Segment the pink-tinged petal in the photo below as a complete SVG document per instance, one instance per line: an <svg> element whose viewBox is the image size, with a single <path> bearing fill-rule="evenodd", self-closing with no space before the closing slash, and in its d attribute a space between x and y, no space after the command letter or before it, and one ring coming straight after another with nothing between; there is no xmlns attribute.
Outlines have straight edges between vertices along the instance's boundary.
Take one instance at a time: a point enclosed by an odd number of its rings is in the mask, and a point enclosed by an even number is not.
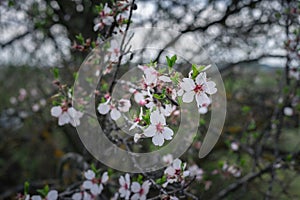
<svg viewBox="0 0 300 200"><path fill-rule="evenodd" d="M116 121L117 120L121 117L121 113L115 108L113 110L112 108L110 115L112 119Z"/></svg>
<svg viewBox="0 0 300 200"><path fill-rule="evenodd" d="M142 185L142 187L144 191L145 196L147 193L148 195L149 189L151 184L150 181L146 180L148 181L145 181Z"/></svg>
<svg viewBox="0 0 300 200"><path fill-rule="evenodd" d="M65 112L63 112L63 114L59 116L58 124L61 126L66 124L70 122L70 120L71 120L69 115Z"/></svg>
<svg viewBox="0 0 300 200"><path fill-rule="evenodd" d="M97 109L99 113L103 115L108 113L110 109L110 107L111 106L107 105L107 103L103 103L99 104L99 105Z"/></svg>
<svg viewBox="0 0 300 200"><path fill-rule="evenodd" d="M51 111L51 115L54 117L58 117L62 114L62 110L61 106L54 106L56 107L52 107Z"/></svg>
<svg viewBox="0 0 300 200"><path fill-rule="evenodd" d="M91 180L95 178L95 173L91 170L87 170L84 174L85 178L89 180Z"/></svg>
<svg viewBox="0 0 300 200"><path fill-rule="evenodd" d="M155 124L161 123L163 125L167 124L166 123L165 117L157 110L153 112L152 112L150 116L150 120L151 124L157 125Z"/></svg>
<svg viewBox="0 0 300 200"><path fill-rule="evenodd" d="M177 159L174 160L172 165L174 168L174 169L178 170L182 169L181 168L182 161L181 160L177 158Z"/></svg>
<svg viewBox="0 0 300 200"><path fill-rule="evenodd" d="M131 106L131 104L129 100L125 99L121 99L119 102L119 108L118 106L119 111L124 112L128 112Z"/></svg>
<svg viewBox="0 0 300 200"><path fill-rule="evenodd" d="M108 180L109 179L108 172L104 172L102 176L101 181L102 183L106 183Z"/></svg>
<svg viewBox="0 0 300 200"><path fill-rule="evenodd" d="M138 193L136 194L134 194L131 198L131 200L139 200L140 196Z"/></svg>
<svg viewBox="0 0 300 200"><path fill-rule="evenodd" d="M182 96L182 101L186 103L191 103L193 100L195 92L193 91L188 92L184 93L183 98Z"/></svg>
<svg viewBox="0 0 300 200"><path fill-rule="evenodd" d="M187 92L188 92L192 90L195 88L195 84L193 80L189 78L183 78L183 82L181 84L181 88Z"/></svg>
<svg viewBox="0 0 300 200"><path fill-rule="evenodd" d="M215 82L211 81L208 81L206 84L207 87L205 92L209 94L215 94L217 92L217 88L214 86L216 86Z"/></svg>
<svg viewBox="0 0 300 200"><path fill-rule="evenodd" d="M208 108L206 107L200 107L198 110L200 114L206 114L208 112Z"/></svg>
<svg viewBox="0 0 300 200"><path fill-rule="evenodd" d="M156 131L156 127L153 125L149 125L149 127L145 129L143 134L147 137L153 137L155 135Z"/></svg>
<svg viewBox="0 0 300 200"><path fill-rule="evenodd" d="M171 140L174 133L173 134L173 130L168 127L164 127L164 130L162 134L163 134L164 138L164 139L169 140Z"/></svg>
<svg viewBox="0 0 300 200"><path fill-rule="evenodd" d="M197 76L195 80L198 85L201 84L205 83L206 81L206 72L202 72L204 73L201 73Z"/></svg>
<svg viewBox="0 0 300 200"><path fill-rule="evenodd" d="M57 200L58 196L58 192L56 190L52 190L48 192L50 193L47 194L47 200Z"/></svg>
<svg viewBox="0 0 300 200"><path fill-rule="evenodd" d="M157 146L162 146L164 142L164 136L161 134L156 134L152 139L153 144Z"/></svg>
<svg viewBox="0 0 300 200"><path fill-rule="evenodd" d="M144 95L142 93L138 92L134 94L134 98L135 102L139 104L141 101L144 101Z"/></svg>
<svg viewBox="0 0 300 200"><path fill-rule="evenodd" d="M200 93L196 94L196 100L198 107L202 107L203 106L205 107L211 103L209 97L204 93Z"/></svg>
<svg viewBox="0 0 300 200"><path fill-rule="evenodd" d="M139 183L137 182L133 182L131 186L131 191L135 193L138 193L140 191L141 187Z"/></svg>
<svg viewBox="0 0 300 200"><path fill-rule="evenodd" d="M89 180L88 181L84 181L82 185L83 188L86 189L91 189L93 187L93 183Z"/></svg>
<svg viewBox="0 0 300 200"><path fill-rule="evenodd" d="M82 200L82 195L79 191L78 193L74 193L72 196L72 200Z"/></svg>
<svg viewBox="0 0 300 200"><path fill-rule="evenodd" d="M170 166L163 172L166 174L170 176L174 176L176 172L174 168Z"/></svg>
<svg viewBox="0 0 300 200"><path fill-rule="evenodd" d="M172 82L172 81L169 77L165 76L160 76L159 79L160 80L164 82Z"/></svg>

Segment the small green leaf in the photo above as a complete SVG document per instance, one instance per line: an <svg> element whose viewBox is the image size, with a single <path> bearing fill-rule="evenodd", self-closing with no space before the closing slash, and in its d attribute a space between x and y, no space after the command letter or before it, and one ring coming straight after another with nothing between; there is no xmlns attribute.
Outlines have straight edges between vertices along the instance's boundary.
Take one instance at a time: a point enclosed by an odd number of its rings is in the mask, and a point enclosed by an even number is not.
<svg viewBox="0 0 300 200"><path fill-rule="evenodd" d="M27 180L24 184L24 193L26 196L29 192L29 187L30 185L28 181Z"/></svg>
<svg viewBox="0 0 300 200"><path fill-rule="evenodd" d="M60 78L59 77L59 69L56 67L55 66L52 70L55 80L56 79Z"/></svg>
<svg viewBox="0 0 300 200"><path fill-rule="evenodd" d="M242 110L242 112L244 115L250 112L251 111L251 107L247 106L243 106L241 110Z"/></svg>
<svg viewBox="0 0 300 200"><path fill-rule="evenodd" d="M195 79L199 73L198 68L197 70L197 65L196 64L192 64L192 79Z"/></svg>
<svg viewBox="0 0 300 200"><path fill-rule="evenodd" d="M84 39L84 38L81 33L80 34L75 36L76 39L78 40L80 44L84 45L85 44Z"/></svg>
<svg viewBox="0 0 300 200"><path fill-rule="evenodd" d="M173 67L177 59L177 56L175 55L173 55L170 59L167 55L166 57L168 66L171 68Z"/></svg>

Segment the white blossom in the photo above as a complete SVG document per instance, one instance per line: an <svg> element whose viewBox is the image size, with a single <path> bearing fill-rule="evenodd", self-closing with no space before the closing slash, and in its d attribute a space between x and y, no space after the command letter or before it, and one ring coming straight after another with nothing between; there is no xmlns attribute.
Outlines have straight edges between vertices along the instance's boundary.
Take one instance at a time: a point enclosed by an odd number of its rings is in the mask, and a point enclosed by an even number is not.
<svg viewBox="0 0 300 200"><path fill-rule="evenodd" d="M146 200L146 195L148 194L149 190L151 184L149 180L145 181L141 186L138 182L133 182L131 186L131 190L134 194L135 193L131 198L131 200Z"/></svg>
<svg viewBox="0 0 300 200"><path fill-rule="evenodd" d="M83 113L79 111L78 111L72 107L60 106L53 106L51 110L51 115L58 118L58 124L61 126L69 123L75 127L79 125L80 125L80 119L83 115Z"/></svg>
<svg viewBox="0 0 300 200"><path fill-rule="evenodd" d="M101 193L103 189L103 185L108 181L109 177L108 178L108 173L106 172L103 173L101 178L96 178L96 177L95 173L91 170L89 170L85 172L84 175L87 180L83 182L82 188L83 187L85 189L90 190L90 191L93 195L97 195L101 194Z"/></svg>
<svg viewBox="0 0 300 200"><path fill-rule="evenodd" d="M210 100L207 94L213 94L217 92L216 84L212 81L207 81L206 74L205 72L201 72L196 78L194 83L194 80L189 78L184 78L182 84L181 82L181 87L184 91L183 97L182 98L183 102L188 103L192 102L195 95L195 97L198 107L204 107L210 104Z"/></svg>
<svg viewBox="0 0 300 200"><path fill-rule="evenodd" d="M160 114L158 110L156 110L150 114L150 120L151 124L145 129L143 134L147 137L152 137L152 141L154 145L158 146L162 146L164 142L164 140L171 140L173 135L173 130L166 126L166 121L164 116L162 115L164 114Z"/></svg>
<svg viewBox="0 0 300 200"><path fill-rule="evenodd" d="M284 115L288 116L292 116L293 114L293 109L290 107L286 107L283 109Z"/></svg>
<svg viewBox="0 0 300 200"><path fill-rule="evenodd" d="M186 170L185 172L186 164L185 162L183 165L181 160L177 158L177 159L174 160L171 166L167 167L165 171L163 172L165 173L167 177L167 181L163 184L163 187L166 187L169 183L171 184L176 182L180 182L184 180L185 177L189 176L190 172Z"/></svg>
<svg viewBox="0 0 300 200"><path fill-rule="evenodd" d="M121 117L121 114L119 110L112 104L110 104L110 100L109 98L106 102L102 103L100 103L97 109L100 114L104 115L110 112L110 117L114 120L116 121L117 120Z"/></svg>
<svg viewBox="0 0 300 200"><path fill-rule="evenodd" d="M125 198L127 200L129 199L131 193L130 188L130 177L128 173L124 175L126 176L124 177L125 176L121 176L119 179L119 183L121 187L119 189L120 197Z"/></svg>

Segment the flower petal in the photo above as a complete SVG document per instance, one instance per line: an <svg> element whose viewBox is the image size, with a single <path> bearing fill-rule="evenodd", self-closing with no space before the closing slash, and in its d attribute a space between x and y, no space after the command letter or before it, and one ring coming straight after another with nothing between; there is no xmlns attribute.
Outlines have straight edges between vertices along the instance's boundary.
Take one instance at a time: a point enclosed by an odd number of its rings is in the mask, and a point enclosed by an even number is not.
<svg viewBox="0 0 300 200"><path fill-rule="evenodd" d="M165 117L157 110L153 112L152 112L150 116L150 120L151 124L157 125L155 124L161 123L163 125L167 124L166 123Z"/></svg>
<svg viewBox="0 0 300 200"><path fill-rule="evenodd" d="M195 80L198 85L201 84L205 83L206 81L206 72L201 72L203 73L199 73Z"/></svg>
<svg viewBox="0 0 300 200"><path fill-rule="evenodd" d="M101 181L102 183L106 183L108 180L109 179L108 172L104 172L102 176Z"/></svg>
<svg viewBox="0 0 300 200"><path fill-rule="evenodd" d="M110 109L110 107L111 106L107 105L107 103L100 103L97 109L100 114L104 114L103 115L108 113Z"/></svg>
<svg viewBox="0 0 300 200"><path fill-rule="evenodd" d="M84 174L85 178L89 180L93 180L91 179L95 178L95 173L91 170L87 170Z"/></svg>
<svg viewBox="0 0 300 200"><path fill-rule="evenodd" d="M114 107L111 111L110 115L112 119L116 121L117 120L121 117L121 113L115 108Z"/></svg>
<svg viewBox="0 0 300 200"><path fill-rule="evenodd" d="M61 126L70 122L70 116L65 112L63 112L63 114L59 116L58 124Z"/></svg>
<svg viewBox="0 0 300 200"><path fill-rule="evenodd" d="M209 94L213 94L217 92L217 88L214 86L216 86L215 82L211 81L208 81L206 84L207 87L205 92Z"/></svg>
<svg viewBox="0 0 300 200"><path fill-rule="evenodd" d="M164 127L164 129L162 133L164 137L164 139L169 140L171 140L173 135L173 130L168 127Z"/></svg>
<svg viewBox="0 0 300 200"><path fill-rule="evenodd" d="M177 169L181 169L182 160L181 162L181 160L177 158L177 159L174 160L172 166L175 168L173 169L179 170Z"/></svg>
<svg viewBox="0 0 300 200"><path fill-rule="evenodd" d="M135 193L139 192L141 188L140 184L137 182L133 182L131 186L131 191Z"/></svg>
<svg viewBox="0 0 300 200"><path fill-rule="evenodd" d="M47 194L47 200L57 200L58 196L58 192L56 190L52 190L48 192L50 193Z"/></svg>
<svg viewBox="0 0 300 200"><path fill-rule="evenodd" d="M93 183L89 180L85 181L84 181L82 185L83 188L86 189L91 189L93 187Z"/></svg>
<svg viewBox="0 0 300 200"><path fill-rule="evenodd" d="M193 100L195 92L193 91L188 92L184 93L183 98L182 96L182 101L186 103L191 103Z"/></svg>
<svg viewBox="0 0 300 200"><path fill-rule="evenodd" d="M142 186L144 193L142 194L146 195L149 191L150 185L151 185L150 181L146 180L148 181L145 181L142 185Z"/></svg>
<svg viewBox="0 0 300 200"><path fill-rule="evenodd" d="M139 200L140 199L140 195L137 193L138 194L134 194L131 198L131 200Z"/></svg>
<svg viewBox="0 0 300 200"><path fill-rule="evenodd" d="M189 78L183 78L183 82L181 84L181 88L187 92L192 90L196 87L195 86L194 80L193 80Z"/></svg>
<svg viewBox="0 0 300 200"><path fill-rule="evenodd" d="M209 97L204 93L197 93L195 99L196 97L196 100L198 107L206 107L211 103Z"/></svg>
<svg viewBox="0 0 300 200"><path fill-rule="evenodd" d="M172 82L172 81L169 77L165 76L160 76L159 79L160 80L164 82Z"/></svg>
<svg viewBox="0 0 300 200"><path fill-rule="evenodd" d="M61 106L54 106L56 107L52 107L51 111L51 115L54 117L58 117L62 114L62 110Z"/></svg>
<svg viewBox="0 0 300 200"><path fill-rule="evenodd" d="M147 137L153 137L155 135L156 131L156 127L153 125L149 125L149 127L145 129L143 134Z"/></svg>
<svg viewBox="0 0 300 200"><path fill-rule="evenodd" d="M152 139L153 144L157 146L162 146L164 142L164 136L161 134L156 134Z"/></svg>
<svg viewBox="0 0 300 200"><path fill-rule="evenodd" d="M78 193L74 193L72 196L72 200L82 200L82 195L79 191Z"/></svg>

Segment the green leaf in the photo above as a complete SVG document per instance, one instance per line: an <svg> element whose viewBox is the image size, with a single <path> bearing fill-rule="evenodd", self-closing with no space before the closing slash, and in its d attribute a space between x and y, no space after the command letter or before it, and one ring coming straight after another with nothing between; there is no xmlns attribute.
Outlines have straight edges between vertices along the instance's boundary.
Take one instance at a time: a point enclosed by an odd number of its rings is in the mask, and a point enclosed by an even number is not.
<svg viewBox="0 0 300 200"><path fill-rule="evenodd" d="M47 195L49 191L49 187L47 184L46 187L45 185L43 189L39 189L36 191L44 197L46 197L46 195Z"/></svg>
<svg viewBox="0 0 300 200"><path fill-rule="evenodd" d="M243 106L242 109L241 109L243 114L246 114L250 112L251 111L251 107L247 106Z"/></svg>
<svg viewBox="0 0 300 200"><path fill-rule="evenodd" d="M144 114L142 117L143 119L146 123L148 126L150 123L150 110L146 110L145 116Z"/></svg>
<svg viewBox="0 0 300 200"><path fill-rule="evenodd" d="M192 64L192 79L195 79L199 73L198 68L197 70L197 65L196 64Z"/></svg>
<svg viewBox="0 0 300 200"><path fill-rule="evenodd" d="M29 192L29 187L30 185L28 181L27 180L24 184L24 193L26 196Z"/></svg>
<svg viewBox="0 0 300 200"><path fill-rule="evenodd" d="M143 182L143 177L140 173L137 178L137 183L138 181L141 185Z"/></svg>
<svg viewBox="0 0 300 200"><path fill-rule="evenodd" d="M76 39L78 40L80 44L84 45L85 44L84 39L81 33L80 34L75 36Z"/></svg>
<svg viewBox="0 0 300 200"><path fill-rule="evenodd" d="M177 59L177 56L175 55L173 55L170 59L167 55L166 57L168 66L171 68L173 67Z"/></svg>
<svg viewBox="0 0 300 200"><path fill-rule="evenodd" d="M56 67L55 66L52 70L55 80L56 79L60 78L59 77L59 69Z"/></svg>

